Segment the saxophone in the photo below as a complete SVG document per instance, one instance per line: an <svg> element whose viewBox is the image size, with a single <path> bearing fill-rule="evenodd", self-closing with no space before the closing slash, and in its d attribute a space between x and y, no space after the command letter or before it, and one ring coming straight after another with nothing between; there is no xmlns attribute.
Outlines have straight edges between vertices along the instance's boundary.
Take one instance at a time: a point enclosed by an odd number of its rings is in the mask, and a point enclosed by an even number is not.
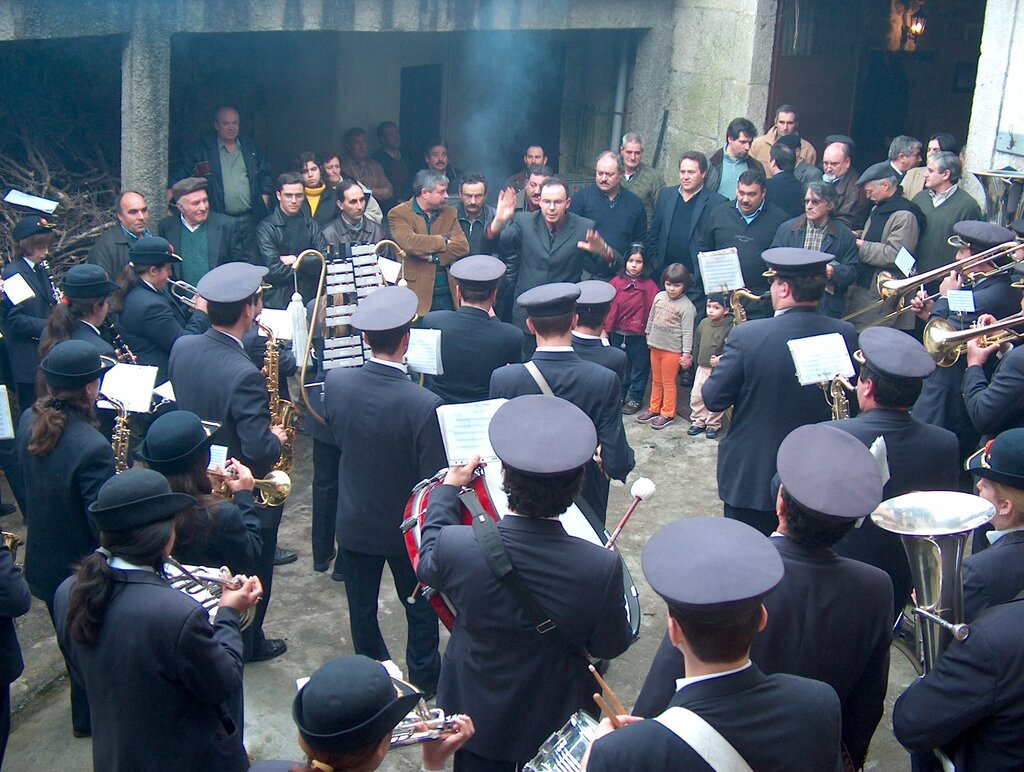
<svg viewBox="0 0 1024 772"><path fill-rule="evenodd" d="M729 305L734 318L734 325L738 325L747 321L747 311L740 300L756 301L760 301L762 296L751 292L745 288L741 288L732 291L729 300Z"/></svg>
<svg viewBox="0 0 1024 772"><path fill-rule="evenodd" d="M267 339L264 366L261 371L265 377L268 391L271 425L283 425L288 436L282 447L281 455L273 469L288 473L292 469L296 429L296 424L298 416L296 407L292 402L281 399L279 388L279 363L280 355L276 339L271 328L257 321L257 326Z"/></svg>
<svg viewBox="0 0 1024 772"><path fill-rule="evenodd" d="M115 420L111 445L115 458L115 467L116 473L125 472L129 467L128 462L131 436L129 421L129 413L124 404L116 399L100 394L99 397L113 405L118 414Z"/></svg>

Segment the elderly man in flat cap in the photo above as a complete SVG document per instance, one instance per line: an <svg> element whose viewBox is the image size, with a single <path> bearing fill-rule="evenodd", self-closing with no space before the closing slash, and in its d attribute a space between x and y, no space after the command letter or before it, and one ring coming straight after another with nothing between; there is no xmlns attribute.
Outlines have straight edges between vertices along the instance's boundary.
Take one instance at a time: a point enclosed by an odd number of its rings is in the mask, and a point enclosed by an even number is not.
<svg viewBox="0 0 1024 772"><path fill-rule="evenodd" d="M207 191L208 181L202 177L189 177L172 184L170 204L179 211L159 221L158 234L169 241L184 260L178 268L179 277L193 286L211 269L228 262L252 262L251 256L246 253L241 230L236 219L211 210Z"/></svg>
<svg viewBox="0 0 1024 772"><path fill-rule="evenodd" d="M594 741L585 768L591 772L726 769L787 770L813 772L838 772L842 767L840 744L841 704L832 685L779 671L766 676L751 649L765 629L789 621L766 610L766 599L783 581L785 560L769 540L741 522L709 517L675 521L656 532L643 549L642 566L650 586L668 605L668 638L684 668L667 709L649 720L620 715L619 721L629 724ZM606 732L613 727L606 718L600 731Z"/></svg>

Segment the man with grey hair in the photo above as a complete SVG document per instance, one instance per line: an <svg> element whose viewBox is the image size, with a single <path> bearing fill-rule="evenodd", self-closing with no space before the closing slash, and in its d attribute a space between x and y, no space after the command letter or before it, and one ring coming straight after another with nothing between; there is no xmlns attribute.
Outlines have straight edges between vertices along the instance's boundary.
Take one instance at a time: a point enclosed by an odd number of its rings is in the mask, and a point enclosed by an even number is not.
<svg viewBox="0 0 1024 772"><path fill-rule="evenodd" d="M893 169L897 172L898 182L902 182L903 178L910 169L920 165L921 159L922 141L907 135L901 135L894 138L891 142L888 155L889 163Z"/></svg>
<svg viewBox="0 0 1024 772"><path fill-rule="evenodd" d="M948 240L953 234L953 227L957 222L982 219L981 209L973 197L960 188L959 184L962 174L962 164L956 153L940 151L929 156L924 181L924 188L912 200L924 214L927 226L919 239L917 257L919 271L925 271L947 264L956 258L957 248L949 244Z"/></svg>
<svg viewBox="0 0 1024 772"><path fill-rule="evenodd" d="M638 132L630 132L623 135L619 152L623 159L624 171L623 186L639 197L643 203L648 224L652 223L654 207L661 189L665 184L662 174L643 162L644 148L644 139Z"/></svg>
<svg viewBox="0 0 1024 772"><path fill-rule="evenodd" d="M447 205L449 179L445 175L428 167L417 172L413 181L414 197L388 211L388 220L393 238L405 252L402 276L418 297L418 315L422 316L432 310L453 310L455 301L454 281L449 278L447 268L455 261L469 253L469 244L458 221L456 208Z"/></svg>
<svg viewBox="0 0 1024 772"><path fill-rule="evenodd" d="M570 213L593 220L597 230L616 253L625 255L630 244L645 241L647 233L647 218L643 203L637 195L622 186L625 166L622 156L607 150L595 159L595 184L586 186L571 197ZM584 278L610 279L614 274L612 266L603 261L593 261L588 267L588 274Z"/></svg>
<svg viewBox="0 0 1024 772"><path fill-rule="evenodd" d="M859 178L858 184L863 186L867 197L874 205L866 222L861 237L856 240L860 262L856 281L847 294L847 304L849 312L855 312L878 301L877 278L882 270L899 277L904 275L894 263L901 247L914 254L925 221L920 209L904 197L898 179L898 173L888 160L871 165ZM860 314L853 321L858 331L894 310L895 303L880 306L877 310ZM889 321L885 325L904 329L913 329L914 315L908 313Z"/></svg>

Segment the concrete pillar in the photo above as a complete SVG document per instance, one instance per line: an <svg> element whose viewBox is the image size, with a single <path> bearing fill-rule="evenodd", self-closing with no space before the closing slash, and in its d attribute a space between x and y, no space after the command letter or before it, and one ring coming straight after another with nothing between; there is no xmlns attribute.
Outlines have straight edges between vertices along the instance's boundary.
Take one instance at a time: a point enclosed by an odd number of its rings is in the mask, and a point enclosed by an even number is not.
<svg viewBox="0 0 1024 772"><path fill-rule="evenodd" d="M150 230L155 231L156 224L163 213L167 178L170 72L170 43L168 35L164 32L147 28L146 24L138 24L127 39L122 58L121 157L121 176L123 189L139 190L146 198L151 212Z"/></svg>

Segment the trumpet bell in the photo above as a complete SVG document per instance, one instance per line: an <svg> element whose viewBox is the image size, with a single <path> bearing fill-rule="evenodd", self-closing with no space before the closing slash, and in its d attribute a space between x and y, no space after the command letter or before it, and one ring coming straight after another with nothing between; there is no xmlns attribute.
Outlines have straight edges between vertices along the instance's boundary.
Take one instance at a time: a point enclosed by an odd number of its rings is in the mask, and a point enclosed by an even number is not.
<svg viewBox="0 0 1024 772"><path fill-rule="evenodd" d="M922 337L922 343L926 351L935 361L939 367L951 367L957 362L963 350L964 344L951 341L950 336L958 332L953 324L947 320L940 317L936 317L930 320L925 326Z"/></svg>
<svg viewBox="0 0 1024 772"><path fill-rule="evenodd" d="M270 507L282 505L290 494L292 487L292 482L289 475L281 470L271 470L265 478L255 480L254 488L258 493L257 500L260 504Z"/></svg>

